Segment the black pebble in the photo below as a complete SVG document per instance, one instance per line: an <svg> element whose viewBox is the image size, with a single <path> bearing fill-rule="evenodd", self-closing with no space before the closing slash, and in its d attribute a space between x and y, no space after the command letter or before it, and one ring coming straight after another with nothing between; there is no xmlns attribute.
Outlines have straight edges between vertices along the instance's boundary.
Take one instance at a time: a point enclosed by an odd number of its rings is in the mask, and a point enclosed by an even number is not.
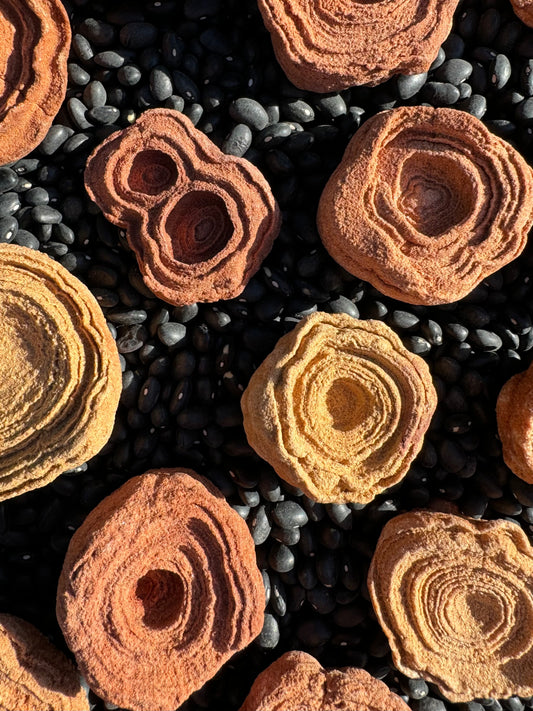
<svg viewBox="0 0 533 711"><path fill-rule="evenodd" d="M469 78L473 69L471 64L467 60L459 58L453 58L447 60L439 67L435 73L435 79L439 82L448 82L456 86L458 86Z"/></svg>

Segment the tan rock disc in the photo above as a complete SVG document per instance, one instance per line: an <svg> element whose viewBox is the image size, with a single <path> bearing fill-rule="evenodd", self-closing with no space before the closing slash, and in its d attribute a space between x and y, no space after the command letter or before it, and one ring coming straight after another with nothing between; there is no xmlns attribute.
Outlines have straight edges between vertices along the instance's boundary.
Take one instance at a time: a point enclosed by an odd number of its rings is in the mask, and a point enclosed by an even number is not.
<svg viewBox="0 0 533 711"><path fill-rule="evenodd" d="M21 246L0 244L0 407L0 500L46 485L64 471L76 467L99 452L110 436L121 391L122 379L117 349L99 305L88 289L62 266L43 254Z"/></svg>
<svg viewBox="0 0 533 711"><path fill-rule="evenodd" d="M396 74L414 74L427 71L437 54L439 47L449 34L458 0L407 0L400 3L389 0L257 0L266 26L270 33L277 59L289 79L299 88L315 92L338 91L357 84L376 85Z"/></svg>
<svg viewBox="0 0 533 711"><path fill-rule="evenodd" d="M452 109L413 106L403 107L380 113L368 120L351 140L340 164L327 183L320 200L316 222L325 247L336 261L349 272L370 282L384 294L408 303L419 304L450 303L463 297L485 278L518 256L524 249L533 220L533 172L518 152L507 143L493 134L473 115Z"/></svg>
<svg viewBox="0 0 533 711"><path fill-rule="evenodd" d="M89 711L90 707L86 693L81 687L78 673L70 661L57 649L31 624L19 618L6 614L0 614L0 707L5 711Z"/></svg>
<svg viewBox="0 0 533 711"><path fill-rule="evenodd" d="M516 14L524 23L530 27L533 27L533 0L511 0L511 2L513 9Z"/></svg>
<svg viewBox="0 0 533 711"><path fill-rule="evenodd" d="M477 698L504 698L515 695L528 697L533 694L533 550L520 527L510 522L472 520L448 514L420 511L399 515L387 523L378 542L369 572L368 587L376 615L390 643L395 666L409 677L422 677L438 686L441 693L453 702L467 702Z"/></svg>
<svg viewBox="0 0 533 711"><path fill-rule="evenodd" d="M68 549L58 586L57 616L68 644L90 686L102 698L134 711L172 711L215 674L227 659L250 643L262 630L265 600L262 577L257 567L254 544L245 522L226 502L221 494L209 481L189 470L165 469L151 471L131 479L97 506L74 534Z"/></svg>
<svg viewBox="0 0 533 711"><path fill-rule="evenodd" d="M427 365L420 357L410 353L391 329L379 321L360 321L344 315L317 312L303 319L294 329L279 340L274 349L253 375L241 401L247 439L257 453L271 464L279 476L319 502L368 502L404 477L421 446L438 400Z"/></svg>
<svg viewBox="0 0 533 711"><path fill-rule="evenodd" d="M67 85L67 61L71 37L70 23L62 2L58 0L3 0L0 4L0 165L20 159L36 147L46 135L65 97Z"/></svg>
<svg viewBox="0 0 533 711"><path fill-rule="evenodd" d="M501 440L503 457L508 467L519 477L533 485L533 364L526 371L515 375L506 382L499 393L496 406L498 433Z"/></svg>
<svg viewBox="0 0 533 711"><path fill-rule="evenodd" d="M304 652L294 651L285 654L275 661L257 677L240 711L409 711L409 707L382 682L376 679L362 669L352 668L325 670L314 657Z"/></svg>
<svg viewBox="0 0 533 711"><path fill-rule="evenodd" d="M245 159L225 155L180 112L164 109L153 109L143 113L133 126L112 135L97 147L88 160L85 176L86 189L111 222L126 230L128 242L135 253L146 285L162 300L178 305L232 298L240 294L271 248L280 227L280 213L267 182L259 171Z"/></svg>

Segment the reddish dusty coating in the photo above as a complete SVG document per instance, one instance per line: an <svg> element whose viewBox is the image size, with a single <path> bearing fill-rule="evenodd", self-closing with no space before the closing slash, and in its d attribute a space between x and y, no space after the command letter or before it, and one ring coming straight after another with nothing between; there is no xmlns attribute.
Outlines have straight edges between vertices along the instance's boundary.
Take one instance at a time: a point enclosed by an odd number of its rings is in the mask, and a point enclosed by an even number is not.
<svg viewBox="0 0 533 711"><path fill-rule="evenodd" d="M454 13L459 0L372 0L258 0L258 5L271 36L276 57L289 79L300 89L317 92L338 91L354 85L376 85L396 74L414 74L427 71L435 58L439 48L450 32Z"/></svg>
<svg viewBox="0 0 533 711"><path fill-rule="evenodd" d="M245 522L226 502L221 494L209 481L190 470L161 469L132 478L98 505L75 533L69 546L59 582L57 598L57 616L67 642L91 688L105 700L134 711L173 711L215 674L227 659L250 643L262 630L265 599L262 577L257 567L254 544Z"/></svg>
<svg viewBox="0 0 533 711"><path fill-rule="evenodd" d="M352 668L325 670L314 657L304 652L292 651L283 655L263 671L256 679L240 711L409 711L409 707L382 682L376 679L362 669Z"/></svg>
<svg viewBox="0 0 533 711"><path fill-rule="evenodd" d="M135 253L146 285L160 298L175 305L232 298L240 294L271 248L280 226L280 212L266 181L258 170L245 159L225 155L180 112L164 109L145 111L133 126L110 136L89 157L85 174L86 189L110 221L126 230L129 244Z"/></svg>
<svg viewBox="0 0 533 711"><path fill-rule="evenodd" d="M511 0L511 2L513 9L516 14L524 23L530 27L533 27L533 0Z"/></svg>
<svg viewBox="0 0 533 711"><path fill-rule="evenodd" d="M0 5L0 165L17 160L26 155L38 145L45 136L64 99L67 86L67 61L71 38L70 21L60 0L1 0Z"/></svg>
<svg viewBox="0 0 533 711"><path fill-rule="evenodd" d="M11 244L0 244L0 408L0 500L46 485L66 470L78 466L99 452L111 434L122 386L122 376L117 348L98 303L87 287L57 262L35 250Z"/></svg>
<svg viewBox="0 0 533 711"><path fill-rule="evenodd" d="M6 614L0 614L0 708L4 711L90 711L87 695L81 686L79 676L71 662L57 649L31 624L19 618Z"/></svg>
<svg viewBox="0 0 533 711"><path fill-rule="evenodd" d="M422 677L438 686L441 693L454 703L467 702L477 698L506 698L512 695L528 697L533 694L533 550L525 533L516 524L501 520L484 521L469 519L449 514L420 511L397 516L386 524L378 542L368 575L368 589L378 620L389 640L395 666L409 677Z"/></svg>
<svg viewBox="0 0 533 711"><path fill-rule="evenodd" d="M320 200L317 218L318 228L325 246L335 260L349 272L370 282L384 294L405 302L416 304L436 304L453 302L465 296L482 280L518 256L524 249L533 220L533 172L519 153L507 143L488 131L481 121L468 113L451 109L414 106L385 111L368 120L352 139L339 166L328 181Z"/></svg>
<svg viewBox="0 0 533 711"><path fill-rule="evenodd" d="M533 363L526 371L515 375L506 382L499 393L496 406L498 432L502 443L502 452L506 464L514 473L528 483L533 484Z"/></svg>
<svg viewBox="0 0 533 711"><path fill-rule="evenodd" d="M427 365L419 356L410 353L391 329L379 321L360 321L347 315L318 312L302 319L294 329L280 339L271 353L254 373L241 399L246 435L254 450L272 465L278 475L313 499L322 502L368 502L404 477L420 448L437 403L437 397Z"/></svg>

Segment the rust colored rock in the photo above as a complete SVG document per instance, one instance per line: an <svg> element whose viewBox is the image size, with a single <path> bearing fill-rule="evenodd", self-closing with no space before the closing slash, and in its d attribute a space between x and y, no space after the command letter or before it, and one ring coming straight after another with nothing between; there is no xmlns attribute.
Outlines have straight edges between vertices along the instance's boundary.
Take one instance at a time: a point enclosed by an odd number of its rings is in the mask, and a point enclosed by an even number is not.
<svg viewBox="0 0 533 711"><path fill-rule="evenodd" d="M383 112L368 120L352 139L340 164L328 182L321 197L317 217L318 228L325 246L335 260L349 272L370 282L384 294L408 303L419 304L450 303L463 297L485 278L518 256L524 248L533 220L533 172L519 153L506 142L489 132L482 122L467 113L451 109L413 106Z"/></svg>
<svg viewBox="0 0 533 711"><path fill-rule="evenodd" d="M362 669L350 668L327 670L323 668L315 658L305 652L293 651L285 654L275 661L257 677L240 711L364 711L409 711L409 707L382 682L376 679Z"/></svg>
<svg viewBox="0 0 533 711"><path fill-rule="evenodd" d="M257 0L266 26L270 33L276 57L287 76L296 86L307 91L320 92L338 91L354 85L376 85L398 73L413 74L427 71L435 58L439 48L450 32L454 12L459 0L409 0L399 3L382 0L370 2L361 0Z"/></svg>
<svg viewBox="0 0 533 711"><path fill-rule="evenodd" d="M512 377L503 386L498 396L496 410L498 431L502 444L502 452L506 464L516 475L528 483L533 484L533 364L527 370Z"/></svg>
<svg viewBox="0 0 533 711"><path fill-rule="evenodd" d="M85 184L91 198L96 201L110 221L126 230L128 242L135 253L146 285L161 299L176 305L232 298L240 294L271 248L280 226L280 213L267 182L256 168L246 160L225 155L180 112L164 109L145 111L133 126L111 136L98 147L89 158L85 174Z"/></svg>
<svg viewBox="0 0 533 711"><path fill-rule="evenodd" d="M387 523L378 542L369 572L368 587L376 614L391 646L395 666L409 677L422 677L438 686L441 693L453 702L467 702L477 698L504 698L512 695L529 696L533 693L533 551L524 532L517 525L502 520L480 521L442 513L419 511L398 516Z"/></svg>
<svg viewBox="0 0 533 711"><path fill-rule="evenodd" d="M0 165L20 159L36 147L46 135L64 99L67 86L67 64L71 35L69 19L60 0L3 0L0 4Z"/></svg>
<svg viewBox="0 0 533 711"><path fill-rule="evenodd" d="M117 349L97 301L83 284L58 263L41 253L24 247L0 244L0 397L0 501L47 484L67 469L76 467L99 452L111 434L122 386L121 372Z"/></svg>
<svg viewBox="0 0 533 711"><path fill-rule="evenodd" d="M513 9L516 14L524 23L530 27L533 27L533 0L511 0L511 2Z"/></svg>
<svg viewBox="0 0 533 711"><path fill-rule="evenodd" d="M391 329L379 321L359 321L346 315L319 313L304 318L294 329L279 340L274 349L254 373L242 397L241 404L248 441L258 454L271 464L278 475L316 501L325 502L368 502L384 490L402 480L421 446L438 400L427 365L420 357L410 353Z"/></svg>
<svg viewBox="0 0 533 711"><path fill-rule="evenodd" d="M5 711L89 711L90 707L87 696L80 684L79 675L69 660L57 649L31 624L19 618L6 614L0 614L0 706Z"/></svg>
<svg viewBox="0 0 533 711"><path fill-rule="evenodd" d="M226 502L220 492L206 479L189 470L161 469L135 477L97 505L74 535L68 549L58 586L57 616L68 644L89 684L102 698L134 711L172 711L215 674L226 660L250 643L262 630L265 599L262 577L256 565L254 544L245 522Z"/></svg>

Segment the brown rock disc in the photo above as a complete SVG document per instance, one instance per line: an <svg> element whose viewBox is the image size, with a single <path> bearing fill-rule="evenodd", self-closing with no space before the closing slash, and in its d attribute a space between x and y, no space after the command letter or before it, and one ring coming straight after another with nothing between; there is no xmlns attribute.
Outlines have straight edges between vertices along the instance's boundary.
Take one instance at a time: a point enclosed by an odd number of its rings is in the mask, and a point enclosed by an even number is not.
<svg viewBox="0 0 533 711"><path fill-rule="evenodd" d="M66 639L91 687L104 699L136 711L172 711L213 676L229 657L249 644L262 630L265 599L262 578L256 564L254 544L245 522L228 505L220 492L205 479L188 470L166 469L151 471L130 480L96 507L73 536L65 560L58 587L57 615Z"/></svg>
<svg viewBox="0 0 533 711"><path fill-rule="evenodd" d="M162 300L178 305L232 298L240 294L271 248L280 226L280 213L267 182L256 168L246 160L225 155L180 112L164 109L154 109L144 112L133 126L114 134L97 147L88 160L85 176L85 184L91 198L96 201L110 221L126 230L129 244L135 253L146 285Z"/></svg>
<svg viewBox="0 0 533 711"><path fill-rule="evenodd" d="M26 155L38 145L45 136L64 99L67 86L67 64L71 35L69 19L60 0L3 0L0 4L0 165L17 160Z"/></svg>
<svg viewBox="0 0 533 711"><path fill-rule="evenodd" d="M97 301L83 284L59 264L41 253L20 246L0 244L0 421L0 501L45 485L66 470L78 466L97 453L107 441L111 433L122 385L121 371L116 346Z"/></svg>
<svg viewBox="0 0 533 711"><path fill-rule="evenodd" d="M377 617L390 642L395 666L409 677L421 676L439 687L441 693L453 702L467 702L476 698L504 698L512 695L529 696L533 693L533 551L524 532L515 524L504 521L479 521L448 514L419 511L398 516L387 523L378 542L369 572L368 587Z"/></svg>
<svg viewBox="0 0 533 711"><path fill-rule="evenodd" d="M533 366L530 366L527 371L515 375L505 383L498 396L496 409L498 432L501 440L503 457L508 467L518 476L527 482L533 485Z"/></svg>
<svg viewBox="0 0 533 711"><path fill-rule="evenodd" d="M464 297L482 280L518 256L525 246L529 230L533 223L533 172L517 151L504 141L489 132L479 120L467 113L451 109L413 106L383 112L368 120L350 142L341 163L328 182L321 197L317 217L318 228L326 248L337 262L351 273L370 282L384 294L412 304L449 303Z"/></svg>
<svg viewBox="0 0 533 711"><path fill-rule="evenodd" d="M79 675L69 660L57 649L32 624L11 615L0 614L0 707L5 711L89 711L90 707L87 696L80 684Z"/></svg>
<svg viewBox="0 0 533 711"><path fill-rule="evenodd" d="M511 0L511 2L513 9L516 14L524 23L530 27L533 27L533 0Z"/></svg>
<svg viewBox="0 0 533 711"><path fill-rule="evenodd" d="M435 58L439 48L451 30L453 15L459 0L409 0L399 3L389 0L257 0L266 26L270 33L277 59L289 79L299 88L315 92L338 91L357 84L377 85L397 73L415 74L427 71Z"/></svg>
<svg viewBox="0 0 533 711"><path fill-rule="evenodd" d="M352 668L326 671L312 655L297 650L285 654L274 662L257 677L240 711L409 711L409 707L382 682L376 679L362 669Z"/></svg>
<svg viewBox="0 0 533 711"><path fill-rule="evenodd" d="M345 315L319 313L304 318L294 329L279 340L274 350L254 373L241 401L246 434L251 447L272 465L278 475L313 499L322 502L370 501L385 489L401 480L421 447L437 401L428 367L421 358L408 352L389 326L377 321L360 321Z"/></svg>

